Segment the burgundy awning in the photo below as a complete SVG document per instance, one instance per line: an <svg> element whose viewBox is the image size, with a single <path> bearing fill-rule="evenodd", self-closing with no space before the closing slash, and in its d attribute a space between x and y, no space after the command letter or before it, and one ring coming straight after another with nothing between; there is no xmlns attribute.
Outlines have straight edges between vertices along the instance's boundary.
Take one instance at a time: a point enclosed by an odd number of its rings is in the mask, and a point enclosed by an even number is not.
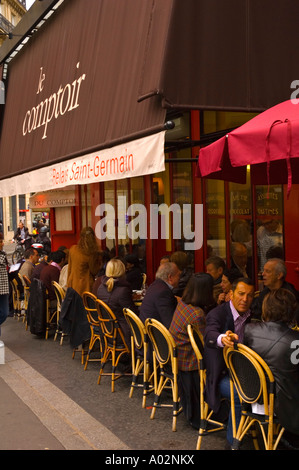
<svg viewBox="0 0 299 470"><path fill-rule="evenodd" d="M299 61L297 61L299 37L298 19L299 15L299 2L291 0L280 1L266 0L174 0L167 43L160 69L152 69L155 51L155 42L159 40L156 36L157 29L154 22L152 33L149 37L148 55L145 64L140 97L146 97L155 91L160 93L165 107L170 108L227 110L261 112L278 103L289 99L294 89L290 87L295 80L299 80Z"/></svg>
<svg viewBox="0 0 299 470"><path fill-rule="evenodd" d="M291 97L293 82L299 78L299 62L296 58L299 33L296 22L299 15L299 2L286 0L282 3L268 0L126 0L64 0L57 10L8 65L8 79L6 83L6 101L0 143L0 180L5 178L135 139L162 130L167 109L200 109L262 111ZM15 30L29 30L28 20L32 14L23 18ZM56 2L45 0L32 5L41 11L43 3L49 8ZM2 51L7 52L7 44Z"/></svg>
<svg viewBox="0 0 299 470"><path fill-rule="evenodd" d="M65 0L39 31L34 34L30 40L9 64L6 86L6 101L0 143L0 180L77 156L86 154L161 131L164 125L166 112L159 97L139 103L138 92L147 42L147 33L153 15L164 17L167 24L171 0L142 1L138 0ZM159 34L163 43L167 32L165 27Z"/></svg>

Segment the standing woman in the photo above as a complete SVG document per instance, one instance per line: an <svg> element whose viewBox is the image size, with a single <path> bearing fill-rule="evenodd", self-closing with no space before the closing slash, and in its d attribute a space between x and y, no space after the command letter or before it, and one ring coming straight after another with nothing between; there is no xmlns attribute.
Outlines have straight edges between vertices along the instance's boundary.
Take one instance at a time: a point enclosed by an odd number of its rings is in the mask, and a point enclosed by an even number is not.
<svg viewBox="0 0 299 470"><path fill-rule="evenodd" d="M190 424L198 430L200 426L200 405L199 396L200 389L198 365L197 359L192 347L188 334L187 329L188 324L194 325L203 335L206 322L206 315L215 305L213 294L213 279L211 275L206 273L196 273L191 276L181 298L178 302L169 330L173 337L177 346L178 352L178 367L179 371L178 380L179 393L184 413Z"/></svg>
<svg viewBox="0 0 299 470"><path fill-rule="evenodd" d="M5 321L8 315L9 311L9 291L8 270L8 264L6 254L3 250L4 244L4 240L3 233L0 233L0 325Z"/></svg>
<svg viewBox="0 0 299 470"><path fill-rule="evenodd" d="M102 260L99 246L98 245L94 230L90 227L86 227L81 230L80 237L77 245L72 246L69 251L67 287L73 288L77 293L81 295L81 297L85 290L91 292L96 275L100 269Z"/></svg>

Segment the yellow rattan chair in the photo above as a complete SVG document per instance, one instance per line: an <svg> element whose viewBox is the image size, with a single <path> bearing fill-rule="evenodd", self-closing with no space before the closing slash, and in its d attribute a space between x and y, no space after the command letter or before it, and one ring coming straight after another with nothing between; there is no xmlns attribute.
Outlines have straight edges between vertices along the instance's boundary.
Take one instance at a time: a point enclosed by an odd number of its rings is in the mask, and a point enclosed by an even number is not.
<svg viewBox="0 0 299 470"><path fill-rule="evenodd" d="M233 348L225 347L223 352L225 361L229 371L230 376L231 398L231 408L234 439L232 449L235 450L239 449L240 443L247 432L251 429L255 448L258 449L258 442L256 438L255 425L258 425L264 442L265 450L276 450L278 444L284 431L274 415L274 401L275 381L272 372L264 360L251 349L241 344L236 344ZM241 419L238 428L236 426L234 400L234 386L236 389L242 406ZM264 414L258 414L252 411L251 405L257 404L262 405L264 409Z"/></svg>
<svg viewBox="0 0 299 470"><path fill-rule="evenodd" d="M20 273L18 273L18 276L22 284L23 288L23 300L21 303L21 309L23 309L24 310L23 321L26 325L26 330L27 328L27 320L28 308L30 293L30 286L31 282L27 276L23 275Z"/></svg>
<svg viewBox="0 0 299 470"><path fill-rule="evenodd" d="M178 389L178 368L177 347L173 338L166 327L158 321L154 319L148 318L144 324L153 348L154 391L155 395L151 416L151 419L154 419L155 413L157 408L165 407L172 408L172 414L173 418L172 423L172 430L176 432L177 417L182 411L180 404ZM161 402L163 390L167 388L171 387L172 393L172 404ZM160 377L158 381L158 373Z"/></svg>
<svg viewBox="0 0 299 470"><path fill-rule="evenodd" d="M196 450L200 450L202 438L210 433L221 431L226 428L225 424L219 422L212 419L213 411L209 409L208 405L204 399L204 391L206 380L206 372L204 364L203 356L203 352L204 344L203 337L201 333L197 328L190 324L187 326L187 330L191 344L197 359L200 382L200 407L201 419L200 426L197 443Z"/></svg>
<svg viewBox="0 0 299 470"><path fill-rule="evenodd" d="M103 347L102 354L99 377L98 378L98 384L100 384L101 376L106 375L111 376L111 391L114 392L115 385L115 381L123 375L132 375L132 373L126 374L116 371L118 365L121 358L127 355L130 356L130 349L126 342L122 331L114 314L108 305L100 299L97 299L97 308L99 320L103 334L103 338L102 347ZM104 373L104 368L108 362L111 358L111 372L108 373Z"/></svg>
<svg viewBox="0 0 299 470"><path fill-rule="evenodd" d="M18 283L16 279L12 279L10 283L11 284L12 292L13 305L14 313L14 317L18 318L19 320L21 313L21 305L20 292L18 287Z"/></svg>
<svg viewBox="0 0 299 470"><path fill-rule="evenodd" d="M55 342L59 333L61 335L60 342L60 346L61 344L62 346L64 337L67 336L62 330L59 323L61 309L61 305L65 297L65 292L61 285L55 281L52 281L53 288L56 296L57 302L57 312L56 323L57 323L54 339Z"/></svg>
<svg viewBox="0 0 299 470"><path fill-rule="evenodd" d="M57 319L59 314L58 313L57 307L53 308L50 307L49 293L47 288L45 289L46 295L46 329L45 338L47 341L49 334L50 330L55 328L55 332L57 330L57 326L58 322Z"/></svg>
<svg viewBox="0 0 299 470"><path fill-rule="evenodd" d="M82 297L84 306L86 311L88 321L90 326L91 334L87 353L85 363L84 370L86 370L88 365L88 361L101 361L102 353L102 332L100 323L98 317L98 313L96 303L97 297L88 291L84 292ZM100 358L90 358L90 355L93 350L95 345L98 341L100 349Z"/></svg>
<svg viewBox="0 0 299 470"><path fill-rule="evenodd" d="M150 369L150 365L147 359L148 347L148 336L144 324L134 312L127 308L122 309L131 330L131 347L132 369L132 381L130 389L129 396L131 398L133 394L134 388L142 387L143 391L142 409L146 407L146 396L154 390L153 381L153 373ZM142 376L141 383L139 381L139 376Z"/></svg>

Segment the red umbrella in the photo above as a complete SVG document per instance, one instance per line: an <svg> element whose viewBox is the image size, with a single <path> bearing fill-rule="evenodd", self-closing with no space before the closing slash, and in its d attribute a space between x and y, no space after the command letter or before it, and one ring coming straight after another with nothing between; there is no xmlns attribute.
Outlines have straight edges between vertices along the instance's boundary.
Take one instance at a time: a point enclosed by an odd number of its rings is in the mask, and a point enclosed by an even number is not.
<svg viewBox="0 0 299 470"><path fill-rule="evenodd" d="M265 111L212 144L200 150L196 176L224 180L241 183L246 183L246 166L251 164L251 181L255 184L288 184L288 195L291 188L292 183L299 183L299 100L287 100Z"/></svg>

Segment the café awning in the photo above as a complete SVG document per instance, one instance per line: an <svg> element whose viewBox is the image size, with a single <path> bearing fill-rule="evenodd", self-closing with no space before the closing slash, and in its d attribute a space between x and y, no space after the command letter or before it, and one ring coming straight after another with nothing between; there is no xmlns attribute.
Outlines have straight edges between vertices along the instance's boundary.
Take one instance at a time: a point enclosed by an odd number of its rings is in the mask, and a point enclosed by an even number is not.
<svg viewBox="0 0 299 470"><path fill-rule="evenodd" d="M0 163L1 195L6 195L48 189L56 188L68 184L79 184L140 175L164 170L164 139L166 110L162 107L160 96L138 103L138 93L147 42L147 32L154 16L158 18L161 26L160 39L165 41L169 19L171 1L107 0L64 0L52 15L38 31L34 33L22 50L8 63L8 71L6 83L6 97L0 143ZM58 2L44 0L45 7ZM65 179L69 164L68 176L73 176L72 180ZM39 12L42 5L36 1ZM64 170L64 177L59 176Z"/></svg>
<svg viewBox="0 0 299 470"><path fill-rule="evenodd" d="M0 142L0 174L1 188L6 183L11 192L22 192L18 179L22 174L30 175L31 181L40 183L40 174L35 171L47 168L46 189L52 189L53 177L53 166L74 162L83 169L105 152L104 160L123 157L132 153L131 144L136 143L142 160L139 165L144 174L164 170L164 127L167 110L209 109L259 112L290 98L291 93L296 91L296 81L299 77L299 62L295 60L299 34L296 22L299 15L299 3L292 0L281 2L250 0L125 0L44 0L35 3L14 30L16 37L6 40L0 51L1 66L9 68L5 82L6 93ZM12 58L10 43L16 48L22 39L17 35L31 37L21 50ZM156 154L153 162L147 139L152 137ZM41 28L33 18L42 18L43 10L47 18ZM97 177L95 181L104 181L109 172ZM29 19L37 31L30 33ZM137 176L138 172L130 175L122 172L122 177ZM27 185L29 191L41 190ZM76 183L90 182L82 179ZM105 153L110 149L110 157Z"/></svg>
<svg viewBox="0 0 299 470"><path fill-rule="evenodd" d="M297 26L299 11L299 2L289 0L273 2L273 0L173 0L171 16L166 46L160 66L152 67L156 52L156 44L160 39L154 26L149 39L151 46L147 48L147 53L144 67L140 99L152 96L155 91L160 94L164 106L170 109L190 109L261 112L281 102L288 100L299 87L299 63L296 59L299 39L299 30Z"/></svg>

